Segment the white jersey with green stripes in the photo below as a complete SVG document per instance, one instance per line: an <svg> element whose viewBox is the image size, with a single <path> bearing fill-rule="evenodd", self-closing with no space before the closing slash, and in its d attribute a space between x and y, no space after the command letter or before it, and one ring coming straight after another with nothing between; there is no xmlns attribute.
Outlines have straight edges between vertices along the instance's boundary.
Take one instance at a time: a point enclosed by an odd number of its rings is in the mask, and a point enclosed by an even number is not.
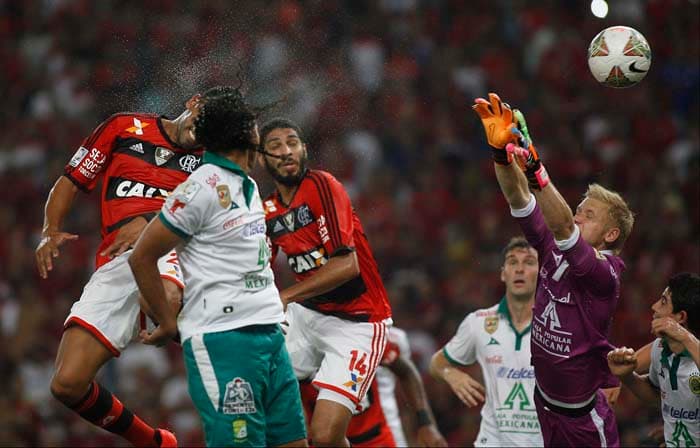
<svg viewBox="0 0 700 448"><path fill-rule="evenodd" d="M667 447L700 447L700 371L687 351L675 355L660 338L653 343L651 351L651 361L649 373L649 379L651 383L660 389L665 441Z"/></svg>
<svg viewBox="0 0 700 448"><path fill-rule="evenodd" d="M475 446L543 446L541 431L535 408L533 396L535 383L534 369L530 364L530 325L519 334L512 325L505 296L499 304L470 313L461 323L457 332L443 349L443 353L452 364L465 366L478 362L482 370L486 391L486 399L481 411L481 423Z"/></svg>
<svg viewBox="0 0 700 448"><path fill-rule="evenodd" d="M183 238L183 242L176 248L185 283L183 308L178 318L178 326L183 342L194 335L229 330L246 326L279 323L284 319L282 306L270 264L270 251L267 243L264 213L257 185L238 165L223 157L207 152L204 156L202 165L192 173L188 179L177 187L164 203L159 218L169 229Z"/></svg>

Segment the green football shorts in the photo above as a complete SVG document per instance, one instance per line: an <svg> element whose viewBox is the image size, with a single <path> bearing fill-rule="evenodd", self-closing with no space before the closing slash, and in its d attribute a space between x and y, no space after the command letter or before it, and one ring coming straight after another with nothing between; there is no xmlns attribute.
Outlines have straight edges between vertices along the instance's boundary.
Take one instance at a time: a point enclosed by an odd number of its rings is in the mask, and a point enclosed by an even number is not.
<svg viewBox="0 0 700 448"><path fill-rule="evenodd" d="M189 392L202 419L207 446L225 447L262 446L275 446L306 438L306 430L298 383L295 377L279 325L255 325L238 329L193 336L184 343L183 350L188 379Z"/></svg>

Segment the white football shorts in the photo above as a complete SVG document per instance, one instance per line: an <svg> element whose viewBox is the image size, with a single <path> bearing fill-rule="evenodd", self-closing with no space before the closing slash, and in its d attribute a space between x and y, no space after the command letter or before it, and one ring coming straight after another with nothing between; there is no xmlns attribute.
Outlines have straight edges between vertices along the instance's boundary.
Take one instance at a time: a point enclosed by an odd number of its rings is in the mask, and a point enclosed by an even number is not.
<svg viewBox="0 0 700 448"><path fill-rule="evenodd" d="M354 322L323 314L295 303L290 303L287 308L286 318L289 325L286 336L286 344L296 376L299 380L312 378L312 383L319 388L318 399L327 399L344 405L353 413L361 409L360 403L373 379L378 365L382 358L387 340L387 332L392 323L391 318L381 322Z"/></svg>
<svg viewBox="0 0 700 448"><path fill-rule="evenodd" d="M97 269L87 283L79 300L74 303L64 324L64 328L74 325L82 326L105 345L116 358L137 335L142 328L154 328L153 323L142 313L138 302L139 290L128 263L128 257L132 253L130 249ZM160 277L173 282L183 290L184 284L176 253L173 251L157 260Z"/></svg>

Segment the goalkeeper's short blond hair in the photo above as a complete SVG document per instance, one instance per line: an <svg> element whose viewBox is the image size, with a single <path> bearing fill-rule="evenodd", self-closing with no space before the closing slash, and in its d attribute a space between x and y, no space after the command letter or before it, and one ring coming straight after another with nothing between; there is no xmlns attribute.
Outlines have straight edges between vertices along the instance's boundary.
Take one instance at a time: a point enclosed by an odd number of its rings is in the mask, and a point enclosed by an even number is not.
<svg viewBox="0 0 700 448"><path fill-rule="evenodd" d="M604 203L608 206L608 216L613 226L619 228L620 233L617 239L608 246L608 249L612 250L617 253L621 251L633 228L635 218L627 203L620 194L595 183L589 185L583 198L592 198Z"/></svg>

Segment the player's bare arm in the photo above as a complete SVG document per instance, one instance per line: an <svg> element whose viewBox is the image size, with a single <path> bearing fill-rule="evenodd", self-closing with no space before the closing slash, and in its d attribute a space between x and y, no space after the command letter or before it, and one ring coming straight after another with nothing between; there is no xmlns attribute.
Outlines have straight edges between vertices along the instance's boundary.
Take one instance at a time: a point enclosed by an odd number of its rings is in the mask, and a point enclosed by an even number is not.
<svg viewBox="0 0 700 448"><path fill-rule="evenodd" d="M547 185L540 190L534 190L534 193L541 210L547 226L552 232L556 240L561 241L569 239L574 232L575 225L571 209L551 181Z"/></svg>
<svg viewBox="0 0 700 448"><path fill-rule="evenodd" d="M450 363L442 352L438 351L433 355L430 365L430 372L433 377L444 381L449 385L455 394L463 403L469 407L473 407L477 406L485 401L485 387L469 375Z"/></svg>
<svg viewBox="0 0 700 448"><path fill-rule="evenodd" d="M45 279L48 277L48 272L53 269L53 258L57 258L60 254L59 247L67 241L77 239L79 235L63 232L61 229L63 222L71 207L78 190L78 189L66 176L61 176L56 182L50 192L45 206L44 217L44 221L42 229L41 239L35 251L35 256L38 270L41 277Z"/></svg>
<svg viewBox="0 0 700 448"><path fill-rule="evenodd" d="M119 228L113 243L100 253L101 256L106 256L110 258L113 258L118 256L130 249L134 245L148 223L147 219L142 216L137 216L126 224Z"/></svg>
<svg viewBox="0 0 700 448"><path fill-rule="evenodd" d="M637 368L637 358L634 350L626 347L621 347L613 350L608 353L607 357L610 370L614 375L620 378L625 387L626 387L643 402L650 407L658 407L659 401L659 394L648 379L648 375L639 375L633 371Z"/></svg>
<svg viewBox="0 0 700 448"><path fill-rule="evenodd" d="M447 443L435 424L435 420L430 407L420 374L412 361L404 356L399 356L391 363L386 365L397 377L411 409L415 410L416 414L417 440L421 446L440 447L446 447Z"/></svg>
<svg viewBox="0 0 700 448"><path fill-rule="evenodd" d="M356 252L352 251L348 253L332 257L312 276L287 288L280 292L280 296L285 307L288 303L302 301L309 298L318 296L328 292L348 281L360 275L359 265Z"/></svg>
<svg viewBox="0 0 700 448"><path fill-rule="evenodd" d="M677 321L671 317L667 316L653 319L651 325L651 330L654 335L664 338L669 342L669 346L674 352L678 351L687 350L697 366L700 366L700 340L686 328ZM681 350L674 350L674 345L678 346Z"/></svg>
<svg viewBox="0 0 700 448"><path fill-rule="evenodd" d="M635 353L637 361L637 367L635 368L635 372L640 375L648 373L650 368L651 360L651 350L654 340L636 351Z"/></svg>
<svg viewBox="0 0 700 448"><path fill-rule="evenodd" d="M513 164L507 166L495 164L495 170L498 183L505 197L511 208L516 209L521 209L526 207L530 198L530 194L528 190L527 181L520 168Z"/></svg>
<svg viewBox="0 0 700 448"><path fill-rule="evenodd" d="M129 258L129 264L139 288L144 301L148 306L152 314L152 318L158 322L159 326L150 335L144 330L140 335L144 344L155 345L162 345L177 334L176 314L168 303L165 291L157 266L158 259L169 252L181 241L180 237L164 226L160 220L156 219L147 226Z"/></svg>

